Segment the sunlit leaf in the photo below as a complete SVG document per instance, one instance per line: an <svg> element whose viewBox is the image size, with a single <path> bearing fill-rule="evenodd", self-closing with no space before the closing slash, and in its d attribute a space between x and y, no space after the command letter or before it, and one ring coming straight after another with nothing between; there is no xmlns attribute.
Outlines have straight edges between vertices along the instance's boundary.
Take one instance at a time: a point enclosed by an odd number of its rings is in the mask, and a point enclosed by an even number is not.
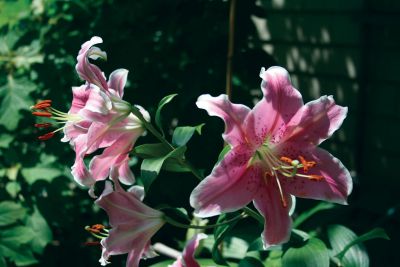
<svg viewBox="0 0 400 267"><path fill-rule="evenodd" d="M5 226L16 222L21 219L25 217L26 213L26 209L21 205L17 203L9 201L2 201L4 202L0 202L0 226Z"/></svg>
<svg viewBox="0 0 400 267"><path fill-rule="evenodd" d="M36 86L31 82L26 79L15 79L9 75L7 84L0 87L0 125L3 125L6 129L10 130L14 130L17 128L19 121L22 117L20 110L28 110L33 103L29 96L30 93L35 90Z"/></svg>
<svg viewBox="0 0 400 267"><path fill-rule="evenodd" d="M38 263L34 256L32 252L27 244L34 238L34 234L32 230L28 227L22 226L17 226L5 229L0 232L0 250L4 256L15 262L16 266L23 266Z"/></svg>
<svg viewBox="0 0 400 267"><path fill-rule="evenodd" d="M323 242L319 239L315 238L311 238L303 242L302 246L294 246L289 248L284 252L282 260L282 266L289 267L312 267L316 266L321 267L329 267L329 252L327 248Z"/></svg>
<svg viewBox="0 0 400 267"><path fill-rule="evenodd" d="M0 134L0 148L8 148L11 142L13 141L14 137L12 135L4 134Z"/></svg>
<svg viewBox="0 0 400 267"><path fill-rule="evenodd" d="M343 250L339 253L337 255L338 258L341 259L351 247L362 242L367 241L372 239L381 238L388 240L390 239L386 233L382 228L376 228L360 236L353 240L343 248Z"/></svg>
<svg viewBox="0 0 400 267"><path fill-rule="evenodd" d="M346 227L342 225L333 225L328 228L328 238L332 248L332 252L333 260L337 261L344 266L349 267L360 267L369 266L369 258L366 250L363 244L358 242L352 243L358 239L357 235L352 231Z"/></svg>
<svg viewBox="0 0 400 267"><path fill-rule="evenodd" d="M44 218L37 208L35 208L34 213L30 215L27 221L26 225L32 229L34 234L34 238L31 242L31 247L34 252L39 254L43 253L43 251L45 247L53 238L52 232L49 226Z"/></svg>
<svg viewBox="0 0 400 267"><path fill-rule="evenodd" d="M12 181L7 183L5 188L6 188L7 193L13 198L15 198L20 191L21 191L21 187L19 183L14 181Z"/></svg>

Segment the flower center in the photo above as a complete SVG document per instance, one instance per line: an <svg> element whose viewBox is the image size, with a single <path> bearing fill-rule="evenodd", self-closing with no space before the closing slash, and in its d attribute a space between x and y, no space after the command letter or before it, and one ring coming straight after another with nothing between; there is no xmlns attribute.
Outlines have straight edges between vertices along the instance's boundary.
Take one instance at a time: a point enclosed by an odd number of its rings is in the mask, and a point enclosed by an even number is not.
<svg viewBox="0 0 400 267"><path fill-rule="evenodd" d="M52 138L56 132L63 130L67 122L78 122L83 119L77 114L70 114L62 112L52 107L51 106L52 100L44 100L39 102L35 105L31 107L32 113L35 116L39 117L50 118L54 120L52 123L47 122L43 123L36 123L34 126L37 128L48 128L56 124L63 124L63 126L58 128L55 130L47 133L38 137L38 139L43 141Z"/></svg>
<svg viewBox="0 0 400 267"><path fill-rule="evenodd" d="M284 176L290 178L300 177L309 179L313 181L321 181L323 178L323 176L314 174L308 174L308 171L312 168L318 164L314 161L307 161L304 156L300 155L299 154L298 159L293 159L289 157L285 156L278 157L275 152L268 144L268 139L263 145L256 150L254 155L249 162L250 165L255 161L261 162L265 168L265 172L263 178L266 185L270 179L275 179L279 190L283 207L287 208L287 203L283 193L282 187L279 178L280 176ZM298 170L302 170L304 172L299 174Z"/></svg>

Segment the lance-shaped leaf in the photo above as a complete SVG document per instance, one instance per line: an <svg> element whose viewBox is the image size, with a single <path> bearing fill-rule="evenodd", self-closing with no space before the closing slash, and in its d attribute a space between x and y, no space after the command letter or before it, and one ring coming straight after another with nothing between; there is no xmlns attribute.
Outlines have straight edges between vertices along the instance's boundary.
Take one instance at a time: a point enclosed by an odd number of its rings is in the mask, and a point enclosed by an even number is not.
<svg viewBox="0 0 400 267"><path fill-rule="evenodd" d="M173 133L172 140L172 144L175 146L182 146L186 145L196 131L200 136L202 128L205 124L203 123L196 126L188 126L176 127Z"/></svg>
<svg viewBox="0 0 400 267"><path fill-rule="evenodd" d="M163 98L161 100L158 105L158 107L156 111L155 118L155 123L159 129L162 133L163 137L164 136L164 132L162 126L161 116L161 112L162 108L174 98L178 94L173 94L166 96Z"/></svg>
<svg viewBox="0 0 400 267"><path fill-rule="evenodd" d="M166 155L162 157L154 158L148 158L143 160L141 167L141 178L146 192L147 192L150 186L155 179L158 175L165 161L169 158L182 159L183 156L186 150L186 146L182 146L177 148L170 152Z"/></svg>
<svg viewBox="0 0 400 267"><path fill-rule="evenodd" d="M146 144L135 147L133 151L136 155L142 158L155 158L162 157L166 155L171 151L169 147L162 143L157 143L153 144Z"/></svg>
<svg viewBox="0 0 400 267"><path fill-rule="evenodd" d="M331 209L335 207L336 206L332 203L326 202L320 202L319 204L309 210L306 211L300 214L293 223L293 228L299 227L302 223L320 211Z"/></svg>

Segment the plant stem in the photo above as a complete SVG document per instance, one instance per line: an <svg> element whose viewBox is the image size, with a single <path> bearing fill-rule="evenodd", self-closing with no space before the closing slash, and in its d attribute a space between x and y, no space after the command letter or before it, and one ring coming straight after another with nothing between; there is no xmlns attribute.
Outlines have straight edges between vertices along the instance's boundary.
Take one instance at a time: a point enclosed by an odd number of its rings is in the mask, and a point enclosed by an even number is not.
<svg viewBox="0 0 400 267"><path fill-rule="evenodd" d="M241 214L231 219L224 222L215 224L202 226L200 225L189 225L178 222L171 218L167 216L164 216L165 221L170 224L177 227L181 228L190 229L188 228L195 229L209 229L224 225L228 224L230 223L241 219L247 217L247 214L243 213L241 213Z"/></svg>
<svg viewBox="0 0 400 267"><path fill-rule="evenodd" d="M263 217L256 212L250 208L248 207L244 207L243 209L245 213L249 215L251 217L257 220L260 224L264 224L264 220Z"/></svg>
<svg viewBox="0 0 400 267"><path fill-rule="evenodd" d="M235 16L236 4L236 0L232 0L230 1L229 14L229 23L228 44L227 60L226 79L226 93L229 99L231 99L232 95L232 67L233 63L234 41L234 36Z"/></svg>

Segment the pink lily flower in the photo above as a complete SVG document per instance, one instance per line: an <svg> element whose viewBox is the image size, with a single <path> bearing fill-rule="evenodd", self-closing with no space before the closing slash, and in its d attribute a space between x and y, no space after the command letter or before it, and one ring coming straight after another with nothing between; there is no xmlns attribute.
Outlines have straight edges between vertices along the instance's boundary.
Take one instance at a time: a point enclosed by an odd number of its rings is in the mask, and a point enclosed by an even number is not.
<svg viewBox="0 0 400 267"><path fill-rule="evenodd" d="M128 155L136 141L145 131L141 121L131 113L131 105L122 99L127 78L128 71L124 69L118 69L111 73L108 81L98 67L90 63L88 59L106 58L106 53L93 45L103 42L100 37L94 37L82 45L78 55L76 69L80 77L86 80L86 84L79 87L72 87L73 98L70 110L66 114L51 107L51 102L42 101L33 107L36 111L32 113L37 116L51 117L66 124L62 127L38 138L42 140L46 140L52 137L56 131L64 130L63 142L70 142L76 153L76 158L71 170L75 179L80 185L91 186L97 181L106 179L113 170L118 170L120 182L127 184L134 184L134 176L128 165L129 159ZM84 163L83 158L101 148L105 148L103 152L91 160L88 168ZM147 120L151 120L149 114L141 107L137 106ZM49 125L37 124L43 128Z"/></svg>
<svg viewBox="0 0 400 267"><path fill-rule="evenodd" d="M266 220L262 237L265 248L286 242L290 236L292 220L288 214L292 204L291 195L303 198L308 198L346 204L347 196L352 192L352 180L349 172L341 162L326 151L316 146L329 137L339 128L347 114L347 108L335 104L332 96L323 96L304 105L301 94L292 86L288 72L280 67L272 67L267 70L262 69L260 75L262 79L261 87L264 96L252 110L243 105L231 103L226 95L215 97L208 95L201 95L196 104L210 115L222 118L225 123L224 139L232 148L220 163L215 166L211 174L207 177L195 188L190 197L191 206L195 208L195 214L201 217L207 217L237 210L247 205L252 201L254 205Z"/></svg>
<svg viewBox="0 0 400 267"><path fill-rule="evenodd" d="M207 235L203 233L198 233L200 234L195 234L186 246L181 256L171 265L168 266L171 267L200 267L200 266L196 260L194 259L194 255L197 248L198 247L201 240L207 238Z"/></svg>
<svg viewBox="0 0 400 267"><path fill-rule="evenodd" d="M110 182L106 182L106 188L100 197L96 200L96 204L106 211L108 215L111 228L108 233L108 237L101 240L101 244L103 248L102 256L99 261L103 267L109 263L109 257L113 255L128 254L126 265L128 267L138 267L140 259L152 257L156 255L150 246L150 239L164 224L163 213L157 210L153 209L142 203L144 192L142 187L136 186L125 192L116 181L115 185L116 187L114 191Z"/></svg>

